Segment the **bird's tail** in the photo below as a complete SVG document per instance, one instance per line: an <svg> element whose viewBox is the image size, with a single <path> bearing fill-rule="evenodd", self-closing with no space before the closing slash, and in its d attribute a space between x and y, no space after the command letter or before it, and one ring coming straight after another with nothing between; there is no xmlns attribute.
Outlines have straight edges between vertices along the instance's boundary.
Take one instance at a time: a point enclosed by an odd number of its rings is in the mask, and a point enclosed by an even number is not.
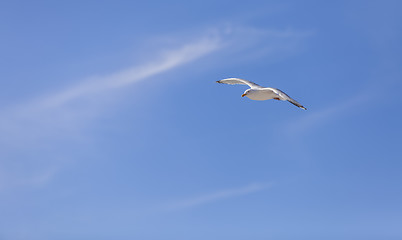
<svg viewBox="0 0 402 240"><path fill-rule="evenodd" d="M287 100L294 105L302 109L307 110L306 108L296 101L292 99Z"/></svg>

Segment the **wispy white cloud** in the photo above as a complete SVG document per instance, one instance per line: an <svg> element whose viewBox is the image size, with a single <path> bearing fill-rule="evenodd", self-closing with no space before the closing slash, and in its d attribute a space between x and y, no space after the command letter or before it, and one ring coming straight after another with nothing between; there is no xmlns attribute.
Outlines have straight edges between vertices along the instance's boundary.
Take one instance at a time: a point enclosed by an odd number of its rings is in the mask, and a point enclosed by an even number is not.
<svg viewBox="0 0 402 240"><path fill-rule="evenodd" d="M217 50L221 47L221 42L218 36L208 36L194 42L186 43L177 49L163 50L159 57L148 63L141 65L132 67L106 76L93 78L82 83L50 96L48 96L37 104L43 107L57 107L63 104L81 97L113 90L114 89L118 89L146 79L152 76L156 75L183 65Z"/></svg>
<svg viewBox="0 0 402 240"><path fill-rule="evenodd" d="M191 42L184 43L175 48L161 50L154 60L147 63L133 66L127 69L103 76L84 79L74 86L68 87L52 94L39 96L38 98L22 104L4 109L0 111L0 160L0 171L8 173L1 175L0 184L1 189L9 186L37 186L45 183L51 179L56 171L52 170L47 171L48 167L55 165L53 156L48 162L44 160L38 161L34 168L28 169L29 174L19 174L27 171L22 161L30 161L35 158L24 154L44 146L49 150L54 143L64 138L80 138L81 128L88 124L93 117L101 113L102 102L105 97L126 87L167 71L177 68L192 61L203 57L221 48L221 41L218 36L207 35ZM21 163L19 169L7 167L12 160L8 160L10 155L22 155L18 158Z"/></svg>
<svg viewBox="0 0 402 240"><path fill-rule="evenodd" d="M196 207L207 204L231 198L238 197L258 192L265 190L272 187L273 183L254 183L246 186L235 188L229 189L225 189L211 193L204 194L199 196L197 196L183 200L180 200L174 203L167 206L166 209L169 210L176 210Z"/></svg>
<svg viewBox="0 0 402 240"><path fill-rule="evenodd" d="M78 126L82 125L82 121L95 110L99 110L93 104L84 109L83 108L86 99L91 99L91 102L100 102L105 95L117 90L178 67L218 50L221 46L221 42L218 36L208 36L193 42L183 44L176 49L162 50L158 57L148 63L137 65L121 71L104 76L86 79L75 85L49 95L40 96L35 100L3 110L0 119L0 131L3 142L8 142L19 136L25 139L25 136L31 137L39 135L46 135L48 129L53 131L57 129L59 130L63 128L69 131L71 126ZM79 105L70 106L69 103L81 102Z"/></svg>

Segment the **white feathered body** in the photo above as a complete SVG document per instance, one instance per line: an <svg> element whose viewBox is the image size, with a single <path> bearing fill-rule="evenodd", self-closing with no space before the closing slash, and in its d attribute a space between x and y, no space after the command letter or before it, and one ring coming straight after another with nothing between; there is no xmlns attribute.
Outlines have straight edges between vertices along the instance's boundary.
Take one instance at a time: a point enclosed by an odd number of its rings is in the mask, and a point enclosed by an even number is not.
<svg viewBox="0 0 402 240"><path fill-rule="evenodd" d="M252 100L258 100L260 101L267 100L275 98L278 98L278 95L271 90L273 89L268 88L266 88L261 89L248 89L246 97L247 97Z"/></svg>

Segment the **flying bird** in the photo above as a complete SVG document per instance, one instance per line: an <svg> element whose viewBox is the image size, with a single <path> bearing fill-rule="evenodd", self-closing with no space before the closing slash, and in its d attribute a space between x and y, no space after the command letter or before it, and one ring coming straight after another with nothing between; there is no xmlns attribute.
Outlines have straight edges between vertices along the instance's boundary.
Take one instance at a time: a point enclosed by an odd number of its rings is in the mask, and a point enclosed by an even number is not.
<svg viewBox="0 0 402 240"><path fill-rule="evenodd" d="M242 95L242 97L246 96L250 99L255 100L266 100L273 99L277 100L288 101L296 106L305 110L307 110L307 109L295 100L288 96L287 94L280 90L275 88L266 88L259 85L250 81L238 78L228 78L217 81L217 83L228 84L232 84L230 85L238 84L247 85L251 88L245 91Z"/></svg>

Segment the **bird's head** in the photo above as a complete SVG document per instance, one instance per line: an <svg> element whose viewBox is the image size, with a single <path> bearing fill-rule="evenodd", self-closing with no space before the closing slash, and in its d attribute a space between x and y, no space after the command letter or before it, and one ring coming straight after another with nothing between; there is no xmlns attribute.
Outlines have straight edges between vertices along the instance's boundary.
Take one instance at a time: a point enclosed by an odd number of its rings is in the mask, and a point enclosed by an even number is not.
<svg viewBox="0 0 402 240"><path fill-rule="evenodd" d="M247 89L241 96L243 97L247 95L250 91L252 89Z"/></svg>

